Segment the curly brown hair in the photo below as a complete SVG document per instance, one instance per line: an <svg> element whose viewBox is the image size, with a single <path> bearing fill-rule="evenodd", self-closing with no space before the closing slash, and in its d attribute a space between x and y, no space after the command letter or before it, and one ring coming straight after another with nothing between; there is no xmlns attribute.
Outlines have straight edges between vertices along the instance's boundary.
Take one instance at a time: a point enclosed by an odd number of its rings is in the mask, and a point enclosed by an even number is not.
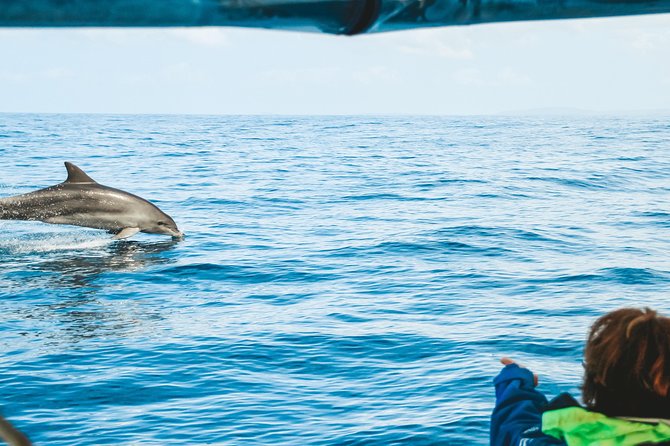
<svg viewBox="0 0 670 446"><path fill-rule="evenodd" d="M595 321L591 328L584 352L584 366L585 370L582 391L583 400L589 409L611 416L670 418L670 318L659 316L654 310L648 309L623 308L606 314Z"/></svg>

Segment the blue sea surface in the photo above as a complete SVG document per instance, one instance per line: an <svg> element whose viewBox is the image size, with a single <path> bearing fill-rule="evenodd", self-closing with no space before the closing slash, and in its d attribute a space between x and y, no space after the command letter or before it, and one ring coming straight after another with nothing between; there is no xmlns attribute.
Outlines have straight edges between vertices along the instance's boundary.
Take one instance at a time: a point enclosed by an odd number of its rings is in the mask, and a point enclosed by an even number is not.
<svg viewBox="0 0 670 446"><path fill-rule="evenodd" d="M494 397L492 383L503 354L517 359L540 374L540 388L551 396L561 391L579 392L583 340L590 323L603 312L624 306L649 306L670 313L670 119L639 117L397 117L163 116L2 114L0 120L0 196L17 195L65 180L64 160L76 163L98 182L148 198L173 217L187 236L183 241L144 234L113 242L105 231L32 222L0 221L0 409L38 445L486 445Z"/></svg>

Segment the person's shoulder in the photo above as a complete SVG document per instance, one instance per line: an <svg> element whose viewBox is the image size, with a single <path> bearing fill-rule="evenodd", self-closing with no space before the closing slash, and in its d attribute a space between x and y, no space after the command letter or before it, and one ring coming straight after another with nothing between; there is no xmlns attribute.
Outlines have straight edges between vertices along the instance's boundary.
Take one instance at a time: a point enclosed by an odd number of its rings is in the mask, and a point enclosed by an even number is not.
<svg viewBox="0 0 670 446"><path fill-rule="evenodd" d="M562 409L570 407L582 407L576 399L569 393L564 392L559 394L555 397L549 401L544 410L544 412Z"/></svg>

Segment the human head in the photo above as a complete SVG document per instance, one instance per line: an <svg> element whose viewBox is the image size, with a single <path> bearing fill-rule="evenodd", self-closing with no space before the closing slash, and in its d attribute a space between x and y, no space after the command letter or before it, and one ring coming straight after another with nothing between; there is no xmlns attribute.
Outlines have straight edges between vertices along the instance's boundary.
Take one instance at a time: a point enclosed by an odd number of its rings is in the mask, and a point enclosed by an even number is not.
<svg viewBox="0 0 670 446"><path fill-rule="evenodd" d="M584 359L585 370L582 391L583 401L590 409L611 416L620 416L670 418L670 319L659 315L651 309L623 308L603 315L592 325L585 348Z"/></svg>

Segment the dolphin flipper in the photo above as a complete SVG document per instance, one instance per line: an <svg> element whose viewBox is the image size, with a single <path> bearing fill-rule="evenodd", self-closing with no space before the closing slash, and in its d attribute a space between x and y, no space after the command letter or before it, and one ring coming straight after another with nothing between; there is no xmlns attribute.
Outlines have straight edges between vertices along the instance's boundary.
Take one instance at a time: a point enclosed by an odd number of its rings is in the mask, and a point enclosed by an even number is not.
<svg viewBox="0 0 670 446"><path fill-rule="evenodd" d="M132 236L139 232L140 232L140 228L134 227L127 227L129 228L124 228L116 234L113 238L115 240L124 239Z"/></svg>

